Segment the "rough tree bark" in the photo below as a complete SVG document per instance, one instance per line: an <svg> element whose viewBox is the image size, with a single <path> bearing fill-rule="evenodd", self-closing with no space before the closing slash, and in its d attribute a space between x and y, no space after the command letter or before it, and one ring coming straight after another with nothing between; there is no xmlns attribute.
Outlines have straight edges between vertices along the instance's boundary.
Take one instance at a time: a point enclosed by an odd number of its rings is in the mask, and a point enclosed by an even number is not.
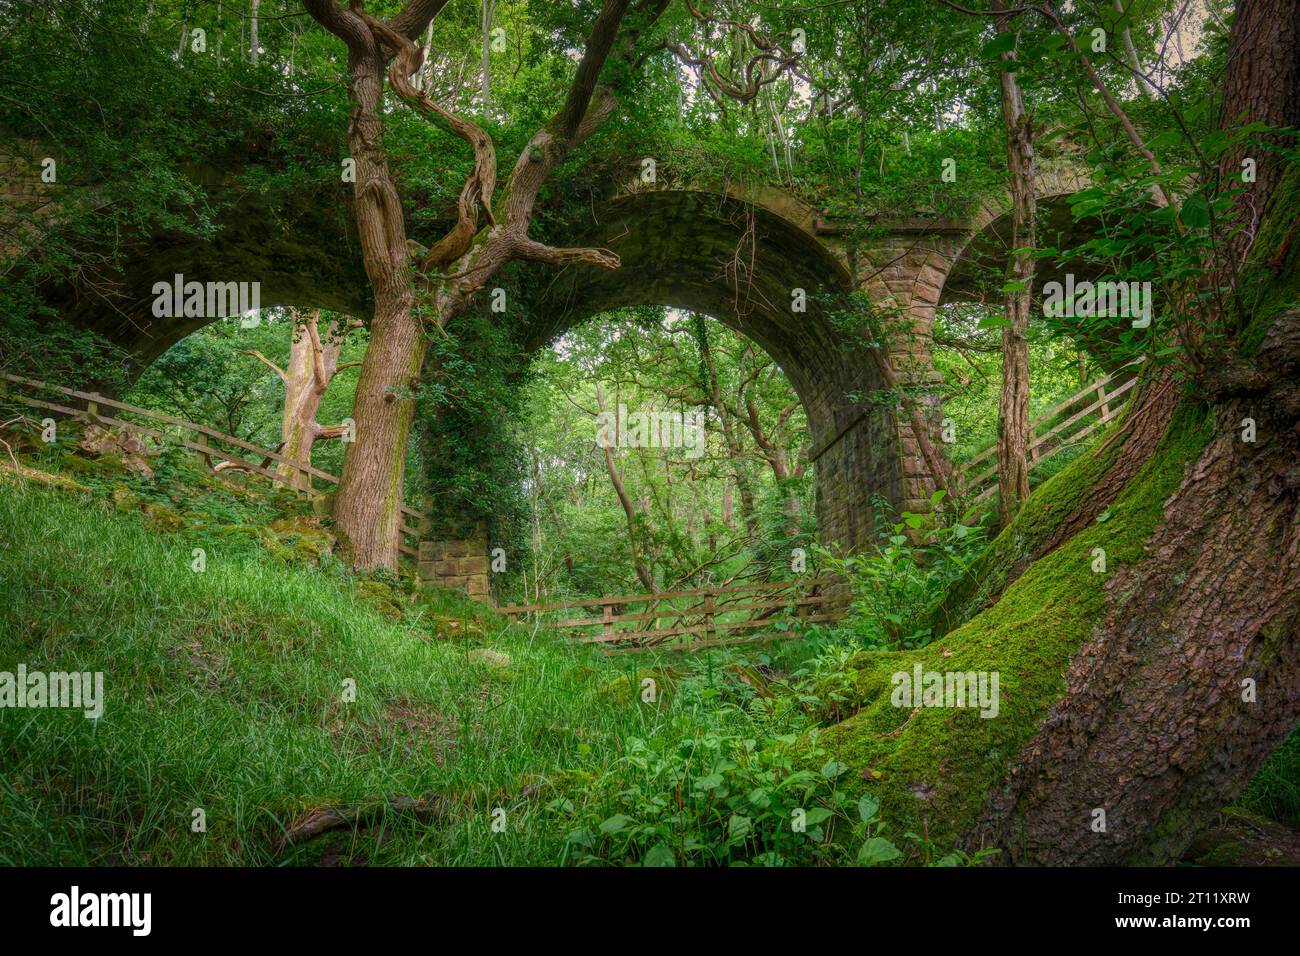
<svg viewBox="0 0 1300 956"><path fill-rule="evenodd" d="M1293 92L1300 88L1300 58L1293 54L1300 45L1300 13L1294 0L1243 0L1236 5L1220 112L1225 126L1249 120L1275 127L1294 127L1300 124L1300 106ZM1275 151L1281 137L1268 137L1253 147L1245 145L1224 154L1219 171L1224 183L1247 185L1228 223L1239 230L1227 242L1229 263L1241 263L1253 240L1263 211L1262 199L1272 195L1286 166L1284 158ZM1248 155L1256 161L1256 179L1253 185L1242 183L1243 161Z"/></svg>
<svg viewBox="0 0 1300 956"><path fill-rule="evenodd" d="M342 552L356 568L395 567L403 493L405 450L414 408L413 393L428 343L418 319L402 210L384 146L381 110L385 68L390 56L363 13L340 8L334 0L304 0L308 13L347 44L351 111L348 132L349 155L355 166L355 211L365 267L375 297L369 349L360 374L353 413L357 433L347 452L335 500L335 529ZM443 3L414 0L395 21L411 41L421 33Z"/></svg>
<svg viewBox="0 0 1300 956"><path fill-rule="evenodd" d="M420 72L425 55L417 41L447 0L411 0L387 23L365 13L364 0L352 0L346 10L335 0L303 0L312 17L347 45L351 114L348 136L355 172L356 215L366 270L374 291L375 313L355 405L356 439L347 454L335 504L335 523L342 553L356 568L392 567L396 565L406 446L429 330L442 330L508 262L527 261L562 266L577 263L617 269L620 259L607 249L553 248L528 236L539 191L552 172L611 116L618 104L618 88L601 81L606 62L615 54L627 64L620 78L630 76L659 45L639 50L638 43L667 7L670 0L602 0L562 106L522 149L499 200L494 198L498 163L492 141L478 126L438 105L411 82ZM459 196L456 225L417 258L408 244L400 199L388 166L380 108L386 72L389 85L405 103L473 146L474 164ZM752 59L780 67L758 80L752 62L726 90L748 99L797 60L746 24L710 20L687 6L697 18L746 32L759 50Z"/></svg>
<svg viewBox="0 0 1300 956"><path fill-rule="evenodd" d="M1009 278L1015 286L1004 295L1006 325L1002 331L1002 379L999 402L997 451L1000 525L1005 528L1029 492L1028 455L1030 438L1028 349L1027 336L1035 264L1030 251L1035 243L1036 206L1034 190L1034 157L1031 123L1014 71L1000 68L1000 93L1013 211ZM999 35L1011 34L1010 16L995 20ZM1013 51L1001 53L1003 62L1014 62ZM1007 9L1001 0L993 0L993 10Z"/></svg>
<svg viewBox="0 0 1300 956"><path fill-rule="evenodd" d="M969 840L1003 846L1012 861L1046 864L1157 863L1175 861L1201 827L1241 790L1271 751L1291 733L1300 718L1300 310L1294 273L1300 264L1292 242L1300 177L1279 167L1237 199L1241 221L1261 224L1228 242L1230 263L1244 278L1252 314L1239 317L1248 332L1213 358L1193 385L1200 398L1184 397L1173 387L1150 393L1146 407L1210 402L1212 436L1163 510L1164 521L1147 542L1145 560L1117 570L1107 582L1106 612L1068 669L1067 691L989 801L985 819ZM1295 43L1295 6L1293 0L1242 0L1237 9L1225 82L1224 126L1259 120L1295 124L1300 106L1300 50ZM1123 447L1120 459L1148 454L1143 441ZM1105 830L1097 831L1097 809L1105 812Z"/></svg>

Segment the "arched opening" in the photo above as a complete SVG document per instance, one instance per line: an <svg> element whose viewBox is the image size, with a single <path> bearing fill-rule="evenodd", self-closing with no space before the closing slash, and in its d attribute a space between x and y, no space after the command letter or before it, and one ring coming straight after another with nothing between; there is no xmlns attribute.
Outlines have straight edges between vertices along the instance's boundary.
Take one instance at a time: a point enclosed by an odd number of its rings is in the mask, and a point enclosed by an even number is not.
<svg viewBox="0 0 1300 956"><path fill-rule="evenodd" d="M778 189L721 187L618 190L570 219L552 224L545 238L558 245L604 246L620 254L621 268L611 271L575 266L557 272L529 267L526 281L536 291L526 311L499 317L502 324L519 323L523 348L534 350L595 314L637 305L677 308L709 315L758 345L784 372L804 409L811 439L810 468L815 475L817 527L824 544L852 550L872 541L876 523L870 501L877 495L899 509L924 510L932 479L889 398L877 362L847 296L864 281L848 247L828 237L816 211ZM128 354L135 373L213 319L200 317L159 318L151 313L153 284L179 275L202 282L210 277L259 283L261 307L325 308L353 315L367 315L359 256L338 196L328 192L309 206L258 211L254 195L223 211L214 236L169 244L162 238L123 263L119 292L110 311L74 294L49 298L64 320L104 335Z"/></svg>
<svg viewBox="0 0 1300 956"><path fill-rule="evenodd" d="M912 490L929 476L918 456L902 447L894 404L879 399L885 384L868 343L854 338L862 319L847 306L854 276L841 257L803 223L796 222L757 202L689 190L654 190L621 195L593 209L559 241L565 245L604 246L620 254L621 268L611 271L580 267L538 275L541 285L529 303L519 334L521 350L534 354L596 317L635 307L666 308L711 317L772 358L796 396L809 431L806 471L814 475L816 529L821 543L848 551L872 541L877 525L873 501L877 496L898 509L922 507L925 498ZM487 548L487 539L477 526L491 515L478 513L481 504L448 492L434 497L436 553Z"/></svg>
<svg viewBox="0 0 1300 956"><path fill-rule="evenodd" d="M269 460L261 466L279 475L286 486L300 491L327 490L333 486L293 463L335 476L341 471L358 371L366 350L367 334L359 321L342 313L276 307L209 322L178 341L150 363L122 394L125 402L211 428L221 434L276 453L288 461ZM218 470L239 470L239 466L219 455L221 450L248 458L238 445L214 439L212 465Z"/></svg>
<svg viewBox="0 0 1300 956"><path fill-rule="evenodd" d="M1044 314L1044 289L1097 282L1108 270L1088 255L1069 254L1104 232L1096 216L1078 216L1070 197L1089 182L1067 171L1047 173L1040 178L1037 205L1037 247L1062 253L1036 259L1029 327L1029 416L1032 422L1029 455L1031 489L1057 473L1094 440L1100 428L1120 411L1134 370L1114 347L1128 320L1116 319L1113 325L1088 324ZM951 431L949 448L955 469L962 472L973 497L994 494L995 475L998 394L1002 384L1001 330L1004 312L1002 288L1011 251L1011 214L1006 199L984 203L971 221L972 231L954 246L941 290L936 294L933 354L936 368L944 375L943 404Z"/></svg>
<svg viewBox="0 0 1300 956"><path fill-rule="evenodd" d="M524 492L530 515L525 562L509 563L499 583L510 599L530 600L715 586L735 581L790 577L792 558L811 567L816 561L809 554L816 530L809 432L802 405L780 367L757 344L707 316L682 310L644 307L602 313L571 328L534 353L516 430L525 455Z"/></svg>

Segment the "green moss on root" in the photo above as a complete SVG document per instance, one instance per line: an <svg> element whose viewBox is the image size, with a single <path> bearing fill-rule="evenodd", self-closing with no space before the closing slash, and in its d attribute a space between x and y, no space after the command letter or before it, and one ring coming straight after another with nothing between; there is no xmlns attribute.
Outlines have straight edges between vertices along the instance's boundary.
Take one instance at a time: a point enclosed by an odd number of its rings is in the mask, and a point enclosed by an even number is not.
<svg viewBox="0 0 1300 956"><path fill-rule="evenodd" d="M993 541L972 567L968 575L952 587L932 616L933 633L947 633L993 603L1008 585L1008 575L1031 560L1067 518L1082 508L1103 476L1113 464L1124 444L1117 441L1096 456L1089 454L1080 455L1061 471L1043 484L1026 500L1013 520ZM1100 439L1101 446L1127 418L1121 414Z"/></svg>
<svg viewBox="0 0 1300 956"><path fill-rule="evenodd" d="M1185 467L1209 441L1208 418L1201 409L1183 408L1156 451L1109 509L1109 519L1092 524L1055 551L1033 563L996 603L922 651L862 653L854 661L854 685L861 708L856 715L823 732L820 742L851 768L852 789L871 791L881 798L884 818L900 833L911 829L947 849L975 819L989 793L1065 691L1064 677L1068 664L1106 611L1105 582L1109 575L1144 558L1144 545L1163 519L1163 504L1181 483ZM982 718L977 709L900 709L891 705L892 673L911 671L918 662L926 672L999 672L1000 710L995 718ZM1089 458L1041 487L1027 502L1021 518L1003 533L1014 540L993 544L1002 554L1013 553L1032 535L1043 535L1052 517L1066 515L1099 471ZM1092 572L1093 548L1106 550L1107 574Z"/></svg>

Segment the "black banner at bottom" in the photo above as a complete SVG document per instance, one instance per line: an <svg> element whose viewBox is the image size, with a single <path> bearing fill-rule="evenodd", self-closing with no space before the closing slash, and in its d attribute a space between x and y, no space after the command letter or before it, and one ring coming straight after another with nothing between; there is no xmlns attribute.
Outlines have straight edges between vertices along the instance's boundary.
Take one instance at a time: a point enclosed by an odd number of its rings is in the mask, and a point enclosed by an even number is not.
<svg viewBox="0 0 1300 956"><path fill-rule="evenodd" d="M0 869L0 909L7 932L122 940L202 941L375 942L375 934L472 931L476 938L497 943L516 934L534 944L597 932L606 922L618 936L645 920L675 939L677 920L718 921L744 935L808 937L826 933L907 935L920 940L935 932L997 932L1030 926L1068 938L1167 936L1219 938L1261 929L1277 932L1293 923L1296 871L1283 869L975 869L608 871L604 870L154 869Z"/></svg>

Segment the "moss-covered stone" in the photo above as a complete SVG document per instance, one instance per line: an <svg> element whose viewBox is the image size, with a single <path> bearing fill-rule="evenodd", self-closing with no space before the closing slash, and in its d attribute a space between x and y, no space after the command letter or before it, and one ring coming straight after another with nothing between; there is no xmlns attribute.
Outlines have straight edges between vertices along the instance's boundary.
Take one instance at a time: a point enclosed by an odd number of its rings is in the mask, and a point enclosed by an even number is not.
<svg viewBox="0 0 1300 956"><path fill-rule="evenodd" d="M661 707L667 704L675 690L680 674L671 668L638 669L635 673L623 673L601 685L597 691L597 698L607 703L622 704L631 702L642 703L650 707ZM643 696L652 688L654 700L643 700ZM653 688L645 684L646 680L654 681Z"/></svg>
<svg viewBox="0 0 1300 956"><path fill-rule="evenodd" d="M147 518L148 525L155 530L165 532L174 532L183 529L186 525L185 519L176 509L157 502L148 502L143 505L143 510Z"/></svg>
<svg viewBox="0 0 1300 956"><path fill-rule="evenodd" d="M113 488L111 496L114 507L118 510L140 510L143 506L143 500L133 491L125 485L118 485Z"/></svg>
<svg viewBox="0 0 1300 956"><path fill-rule="evenodd" d="M313 516L303 516L299 515L273 521L269 526L269 531L273 534L280 544L289 549L295 559L314 564L318 564L325 556L332 554L335 546L335 540L332 534L321 526L320 519Z"/></svg>

